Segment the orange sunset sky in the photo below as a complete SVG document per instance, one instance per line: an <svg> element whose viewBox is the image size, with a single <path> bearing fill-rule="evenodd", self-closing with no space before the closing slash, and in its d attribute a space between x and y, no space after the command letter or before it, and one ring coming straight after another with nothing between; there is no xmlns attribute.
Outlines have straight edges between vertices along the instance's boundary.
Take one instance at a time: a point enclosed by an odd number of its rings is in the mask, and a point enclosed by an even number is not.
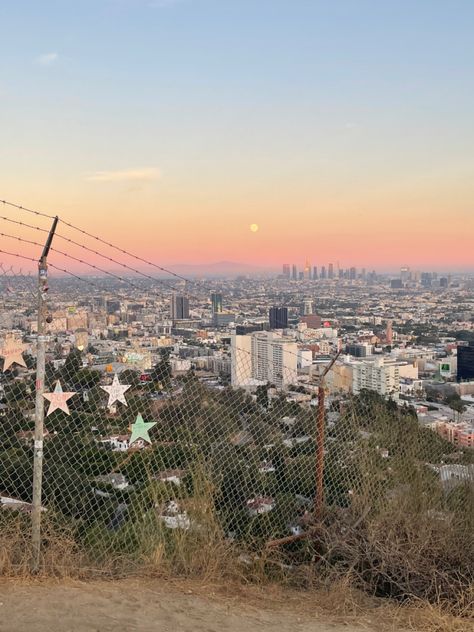
<svg viewBox="0 0 474 632"><path fill-rule="evenodd" d="M105 0L57 3L47 0L41 3L22 1L0 7L2 27L0 89L0 198L60 217L161 265L231 261L278 269L284 263L323 265L331 262L392 272L402 265L444 271L474 269L474 76L472 72L474 4L461 1L455 13L445 2L337 2L275 1L250 2ZM1 216L49 227L49 221L0 204ZM38 248L1 236L1 249L38 257ZM2 232L37 241L41 234L3 221ZM15 33L22 32L21 47Z"/></svg>

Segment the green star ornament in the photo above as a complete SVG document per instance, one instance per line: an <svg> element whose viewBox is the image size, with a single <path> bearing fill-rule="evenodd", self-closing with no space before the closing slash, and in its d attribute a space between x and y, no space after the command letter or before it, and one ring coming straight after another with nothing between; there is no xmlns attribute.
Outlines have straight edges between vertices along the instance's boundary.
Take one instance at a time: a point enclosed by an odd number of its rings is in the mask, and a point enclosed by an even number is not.
<svg viewBox="0 0 474 632"><path fill-rule="evenodd" d="M131 425L132 431L130 441L130 446L139 439L151 444L151 440L149 436L149 430L156 425L157 422L145 422L141 414L138 414L135 423Z"/></svg>

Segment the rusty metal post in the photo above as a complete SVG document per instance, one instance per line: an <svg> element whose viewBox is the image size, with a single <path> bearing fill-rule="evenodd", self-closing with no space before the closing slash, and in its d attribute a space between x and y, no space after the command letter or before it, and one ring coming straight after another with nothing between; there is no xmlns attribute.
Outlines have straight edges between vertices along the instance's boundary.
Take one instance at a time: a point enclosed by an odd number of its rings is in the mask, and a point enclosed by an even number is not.
<svg viewBox="0 0 474 632"><path fill-rule="evenodd" d="M318 387L318 402L316 424L316 475L315 488L314 511L314 517L317 522L321 520L324 501L324 446L325 424L325 397L324 382Z"/></svg>

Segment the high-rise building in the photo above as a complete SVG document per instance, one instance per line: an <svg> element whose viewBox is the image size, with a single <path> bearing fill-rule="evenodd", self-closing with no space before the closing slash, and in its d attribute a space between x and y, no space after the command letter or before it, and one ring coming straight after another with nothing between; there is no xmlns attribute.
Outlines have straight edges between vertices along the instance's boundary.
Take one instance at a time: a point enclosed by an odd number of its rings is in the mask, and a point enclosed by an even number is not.
<svg viewBox="0 0 474 632"><path fill-rule="evenodd" d="M357 276L357 270L355 267L351 267L349 272L349 276L350 280L356 280Z"/></svg>
<svg viewBox="0 0 474 632"><path fill-rule="evenodd" d="M117 300L107 300L106 303L106 310L108 315L111 315L116 313L120 311L121 309L121 302Z"/></svg>
<svg viewBox="0 0 474 632"><path fill-rule="evenodd" d="M372 355L373 351L373 345L365 343L358 343L354 344L347 345L347 353L352 356L357 358L366 357Z"/></svg>
<svg viewBox="0 0 474 632"><path fill-rule="evenodd" d="M402 283L403 283L407 282L410 278L410 268L407 266L403 266L400 270L400 276Z"/></svg>
<svg viewBox="0 0 474 632"><path fill-rule="evenodd" d="M291 269L290 264L283 264L283 277L287 279L290 279L291 277Z"/></svg>
<svg viewBox="0 0 474 632"><path fill-rule="evenodd" d="M431 287L432 283L432 277L431 273L423 272L421 274L421 285L424 287Z"/></svg>
<svg viewBox="0 0 474 632"><path fill-rule="evenodd" d="M393 341L393 335L392 320L388 320L387 322L385 335L385 339L387 344L391 345Z"/></svg>
<svg viewBox="0 0 474 632"><path fill-rule="evenodd" d="M328 268L328 279L333 279L334 277L334 268L333 263L329 263Z"/></svg>
<svg viewBox="0 0 474 632"><path fill-rule="evenodd" d="M318 278L318 270L317 266L314 266L313 269L313 280L317 280Z"/></svg>
<svg viewBox="0 0 474 632"><path fill-rule="evenodd" d="M211 295L212 309L213 314L220 313L224 312L223 311L223 298L221 293L212 293Z"/></svg>
<svg viewBox="0 0 474 632"><path fill-rule="evenodd" d="M234 387L254 386L270 382L280 389L297 381L297 370L298 348L293 339L284 337L272 332L256 332L246 336L233 335L231 341L231 380Z"/></svg>
<svg viewBox="0 0 474 632"><path fill-rule="evenodd" d="M306 259L304 270L304 279L308 279L307 280L311 279L311 265L309 261L307 260Z"/></svg>
<svg viewBox="0 0 474 632"><path fill-rule="evenodd" d="M303 305L303 315L309 315L313 313L313 301L310 299L305 299Z"/></svg>
<svg viewBox="0 0 474 632"><path fill-rule="evenodd" d="M474 380L474 341L470 341L469 345L459 345L457 348L457 381L468 380Z"/></svg>
<svg viewBox="0 0 474 632"><path fill-rule="evenodd" d="M399 396L400 382L399 366L393 363L385 362L383 358L378 358L374 361L361 361L353 363L353 376L352 389L354 394L358 394L362 389L372 390L377 392L383 396L390 396L397 400Z"/></svg>
<svg viewBox="0 0 474 632"><path fill-rule="evenodd" d="M187 297L180 295L173 295L171 302L171 319L176 320L189 319L189 300Z"/></svg>
<svg viewBox="0 0 474 632"><path fill-rule="evenodd" d="M288 326L288 307L272 307L269 311L269 319L270 329L286 329Z"/></svg>
<svg viewBox="0 0 474 632"><path fill-rule="evenodd" d="M292 280L296 281L298 278L298 273L297 268L295 264L293 264L292 267Z"/></svg>
<svg viewBox="0 0 474 632"><path fill-rule="evenodd" d="M321 267L321 271L320 278L322 279L326 279L326 267L324 266Z"/></svg>

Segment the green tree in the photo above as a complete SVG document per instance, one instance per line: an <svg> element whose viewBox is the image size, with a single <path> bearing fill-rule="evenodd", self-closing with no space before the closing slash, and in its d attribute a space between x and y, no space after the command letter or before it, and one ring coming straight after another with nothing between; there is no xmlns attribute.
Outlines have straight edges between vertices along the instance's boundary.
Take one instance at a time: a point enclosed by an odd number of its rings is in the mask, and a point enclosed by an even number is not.
<svg viewBox="0 0 474 632"><path fill-rule="evenodd" d="M268 393L268 389L267 385L261 385L257 387L256 392L256 401L258 405L266 409L267 409L269 404Z"/></svg>
<svg viewBox="0 0 474 632"><path fill-rule="evenodd" d="M78 349L74 348L70 352L67 357L64 365L61 370L61 376L64 381L70 381L73 383L75 382L77 372L82 368L82 358L81 353Z"/></svg>
<svg viewBox="0 0 474 632"><path fill-rule="evenodd" d="M170 362L168 357L162 357L158 363L153 367L152 374L152 380L160 384L162 389L167 390L171 389L171 383L172 371Z"/></svg>

